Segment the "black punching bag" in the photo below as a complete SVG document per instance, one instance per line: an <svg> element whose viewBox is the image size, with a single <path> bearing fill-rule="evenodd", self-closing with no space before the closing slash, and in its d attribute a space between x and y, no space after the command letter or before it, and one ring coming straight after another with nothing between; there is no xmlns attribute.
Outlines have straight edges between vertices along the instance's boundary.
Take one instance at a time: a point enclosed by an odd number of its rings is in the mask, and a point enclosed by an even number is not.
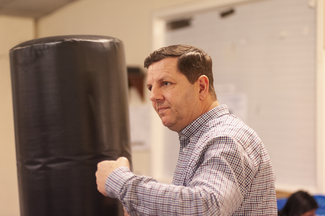
<svg viewBox="0 0 325 216"><path fill-rule="evenodd" d="M60 36L37 39L21 43L10 50L16 148L21 216L98 216L123 215L123 208L118 200L105 197L98 192L95 177L98 162L105 160L115 160L121 156L125 156L131 161L129 134L129 121L127 91L127 77L123 44L120 40L111 37L101 36Z"/></svg>

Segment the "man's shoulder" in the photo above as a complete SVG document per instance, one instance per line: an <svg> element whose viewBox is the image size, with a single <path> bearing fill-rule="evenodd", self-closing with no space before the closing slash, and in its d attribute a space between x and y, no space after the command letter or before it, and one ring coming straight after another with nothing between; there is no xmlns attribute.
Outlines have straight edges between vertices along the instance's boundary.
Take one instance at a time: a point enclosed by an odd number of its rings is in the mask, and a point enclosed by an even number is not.
<svg viewBox="0 0 325 216"><path fill-rule="evenodd" d="M211 148L219 148L223 146L226 147L225 149L233 148L238 149L242 149L248 153L259 154L259 149L265 149L264 145L262 141L255 131L234 115L228 114L229 115L224 115L217 118L211 119L205 126L202 131L198 140L197 145L206 148L208 144Z"/></svg>
<svg viewBox="0 0 325 216"><path fill-rule="evenodd" d="M233 137L241 136L246 135L253 136L257 136L257 133L250 127L239 118L237 116L230 114L226 115L223 115L216 118L212 118L207 122L205 130L205 133L210 134L216 136L223 135L227 135Z"/></svg>

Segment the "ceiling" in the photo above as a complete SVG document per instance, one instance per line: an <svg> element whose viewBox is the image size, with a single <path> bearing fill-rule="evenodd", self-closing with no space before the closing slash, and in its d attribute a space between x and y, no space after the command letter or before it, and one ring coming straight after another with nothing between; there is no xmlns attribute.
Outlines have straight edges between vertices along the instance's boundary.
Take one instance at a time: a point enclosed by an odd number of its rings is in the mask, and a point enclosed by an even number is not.
<svg viewBox="0 0 325 216"><path fill-rule="evenodd" d="M77 0L0 0L0 15L5 15L20 16L34 18L40 18L53 12L58 9L63 7L74 1L79 1Z"/></svg>

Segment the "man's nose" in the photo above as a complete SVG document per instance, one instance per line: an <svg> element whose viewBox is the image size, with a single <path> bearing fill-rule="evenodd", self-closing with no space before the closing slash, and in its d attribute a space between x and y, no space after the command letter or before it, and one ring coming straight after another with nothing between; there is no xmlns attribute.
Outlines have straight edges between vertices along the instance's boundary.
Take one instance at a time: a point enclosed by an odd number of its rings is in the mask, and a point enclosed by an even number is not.
<svg viewBox="0 0 325 216"><path fill-rule="evenodd" d="M158 88L154 87L153 86L150 92L149 99L153 102L162 100L163 97L161 92Z"/></svg>

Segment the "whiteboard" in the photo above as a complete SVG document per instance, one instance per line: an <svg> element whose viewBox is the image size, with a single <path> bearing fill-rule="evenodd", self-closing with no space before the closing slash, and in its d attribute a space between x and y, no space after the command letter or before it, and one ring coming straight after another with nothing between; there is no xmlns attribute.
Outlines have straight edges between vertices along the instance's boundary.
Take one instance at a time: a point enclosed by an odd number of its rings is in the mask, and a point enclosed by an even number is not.
<svg viewBox="0 0 325 216"><path fill-rule="evenodd" d="M224 18L220 17L221 8L192 14L190 26L166 32L165 45L178 44L187 44L194 45L206 51L213 58L214 84L221 103L234 96L241 95L245 102L240 114L245 122L258 133L265 145L270 155L276 179L276 183L279 187L308 188L316 188L316 32L316 10L313 1L301 0L266 0L233 6L235 13ZM172 175L177 159L177 154L169 152L178 152L179 146L178 136L166 129L165 134L165 147L164 158L168 158L164 166L164 175L168 176ZM224 87L231 86L231 92Z"/></svg>

